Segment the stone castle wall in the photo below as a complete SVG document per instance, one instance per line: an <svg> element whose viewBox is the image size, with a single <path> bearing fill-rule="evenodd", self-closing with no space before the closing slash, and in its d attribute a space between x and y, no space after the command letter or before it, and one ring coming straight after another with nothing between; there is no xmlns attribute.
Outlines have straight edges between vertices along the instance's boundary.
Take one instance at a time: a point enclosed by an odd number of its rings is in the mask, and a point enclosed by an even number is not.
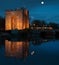
<svg viewBox="0 0 59 65"><path fill-rule="evenodd" d="M5 30L12 30L16 29L21 30L27 28L29 28L29 14L28 10L22 9L14 11L6 11L5 22Z"/></svg>

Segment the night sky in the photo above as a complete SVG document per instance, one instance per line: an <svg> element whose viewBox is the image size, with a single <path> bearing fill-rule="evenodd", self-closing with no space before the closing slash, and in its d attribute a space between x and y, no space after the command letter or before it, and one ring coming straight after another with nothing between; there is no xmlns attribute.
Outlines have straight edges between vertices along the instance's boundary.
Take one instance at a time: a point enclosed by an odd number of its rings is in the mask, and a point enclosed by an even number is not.
<svg viewBox="0 0 59 65"><path fill-rule="evenodd" d="M30 18L31 20L36 19L44 20L48 22L50 21L59 23L59 0L43 0L44 2L43 6L41 3L42 0L0 0L0 16L5 16L5 10L6 10L10 9L8 10L13 9L24 7L28 9L30 14Z"/></svg>

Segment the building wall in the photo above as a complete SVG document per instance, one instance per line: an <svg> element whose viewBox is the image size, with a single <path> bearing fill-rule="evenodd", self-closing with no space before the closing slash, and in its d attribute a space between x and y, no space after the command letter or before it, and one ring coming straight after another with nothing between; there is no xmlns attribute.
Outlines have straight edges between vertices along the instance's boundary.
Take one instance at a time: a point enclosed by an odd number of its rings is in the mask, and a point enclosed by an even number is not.
<svg viewBox="0 0 59 65"><path fill-rule="evenodd" d="M29 13L26 9L24 12L23 19L24 23L23 21L24 25L23 23L24 28L23 26L24 30L25 28L29 28ZM25 24L25 22L26 22L26 23Z"/></svg>
<svg viewBox="0 0 59 65"><path fill-rule="evenodd" d="M12 30L16 29L21 30L27 28L29 28L29 14L28 10L24 9L19 9L21 10L11 11L6 11L5 24L5 30Z"/></svg>

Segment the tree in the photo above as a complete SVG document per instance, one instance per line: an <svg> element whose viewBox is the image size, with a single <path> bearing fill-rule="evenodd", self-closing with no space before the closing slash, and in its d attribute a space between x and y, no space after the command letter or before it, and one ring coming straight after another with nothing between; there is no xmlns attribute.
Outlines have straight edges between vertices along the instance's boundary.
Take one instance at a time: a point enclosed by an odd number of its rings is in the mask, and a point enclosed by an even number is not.
<svg viewBox="0 0 59 65"><path fill-rule="evenodd" d="M51 21L48 25L52 27L54 28L52 29L59 29L59 24L52 22Z"/></svg>
<svg viewBox="0 0 59 65"><path fill-rule="evenodd" d="M0 16L0 30L4 30L5 28L5 18L4 18Z"/></svg>
<svg viewBox="0 0 59 65"><path fill-rule="evenodd" d="M40 27L47 24L45 23L47 22L39 20L35 20L33 21L32 22L32 26L36 27Z"/></svg>

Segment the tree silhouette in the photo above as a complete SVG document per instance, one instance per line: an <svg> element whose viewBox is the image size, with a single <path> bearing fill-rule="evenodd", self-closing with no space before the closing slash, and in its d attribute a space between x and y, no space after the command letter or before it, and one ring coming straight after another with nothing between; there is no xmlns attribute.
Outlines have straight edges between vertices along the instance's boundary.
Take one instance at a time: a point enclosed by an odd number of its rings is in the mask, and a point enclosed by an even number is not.
<svg viewBox="0 0 59 65"><path fill-rule="evenodd" d="M54 28L52 29L59 29L59 24L52 22L51 21L48 25L52 27Z"/></svg>
<svg viewBox="0 0 59 65"><path fill-rule="evenodd" d="M45 23L47 22L39 20L36 20L32 21L32 26L39 27L41 27L47 24Z"/></svg>
<svg viewBox="0 0 59 65"><path fill-rule="evenodd" d="M0 16L0 30L5 30L5 18L4 18Z"/></svg>

